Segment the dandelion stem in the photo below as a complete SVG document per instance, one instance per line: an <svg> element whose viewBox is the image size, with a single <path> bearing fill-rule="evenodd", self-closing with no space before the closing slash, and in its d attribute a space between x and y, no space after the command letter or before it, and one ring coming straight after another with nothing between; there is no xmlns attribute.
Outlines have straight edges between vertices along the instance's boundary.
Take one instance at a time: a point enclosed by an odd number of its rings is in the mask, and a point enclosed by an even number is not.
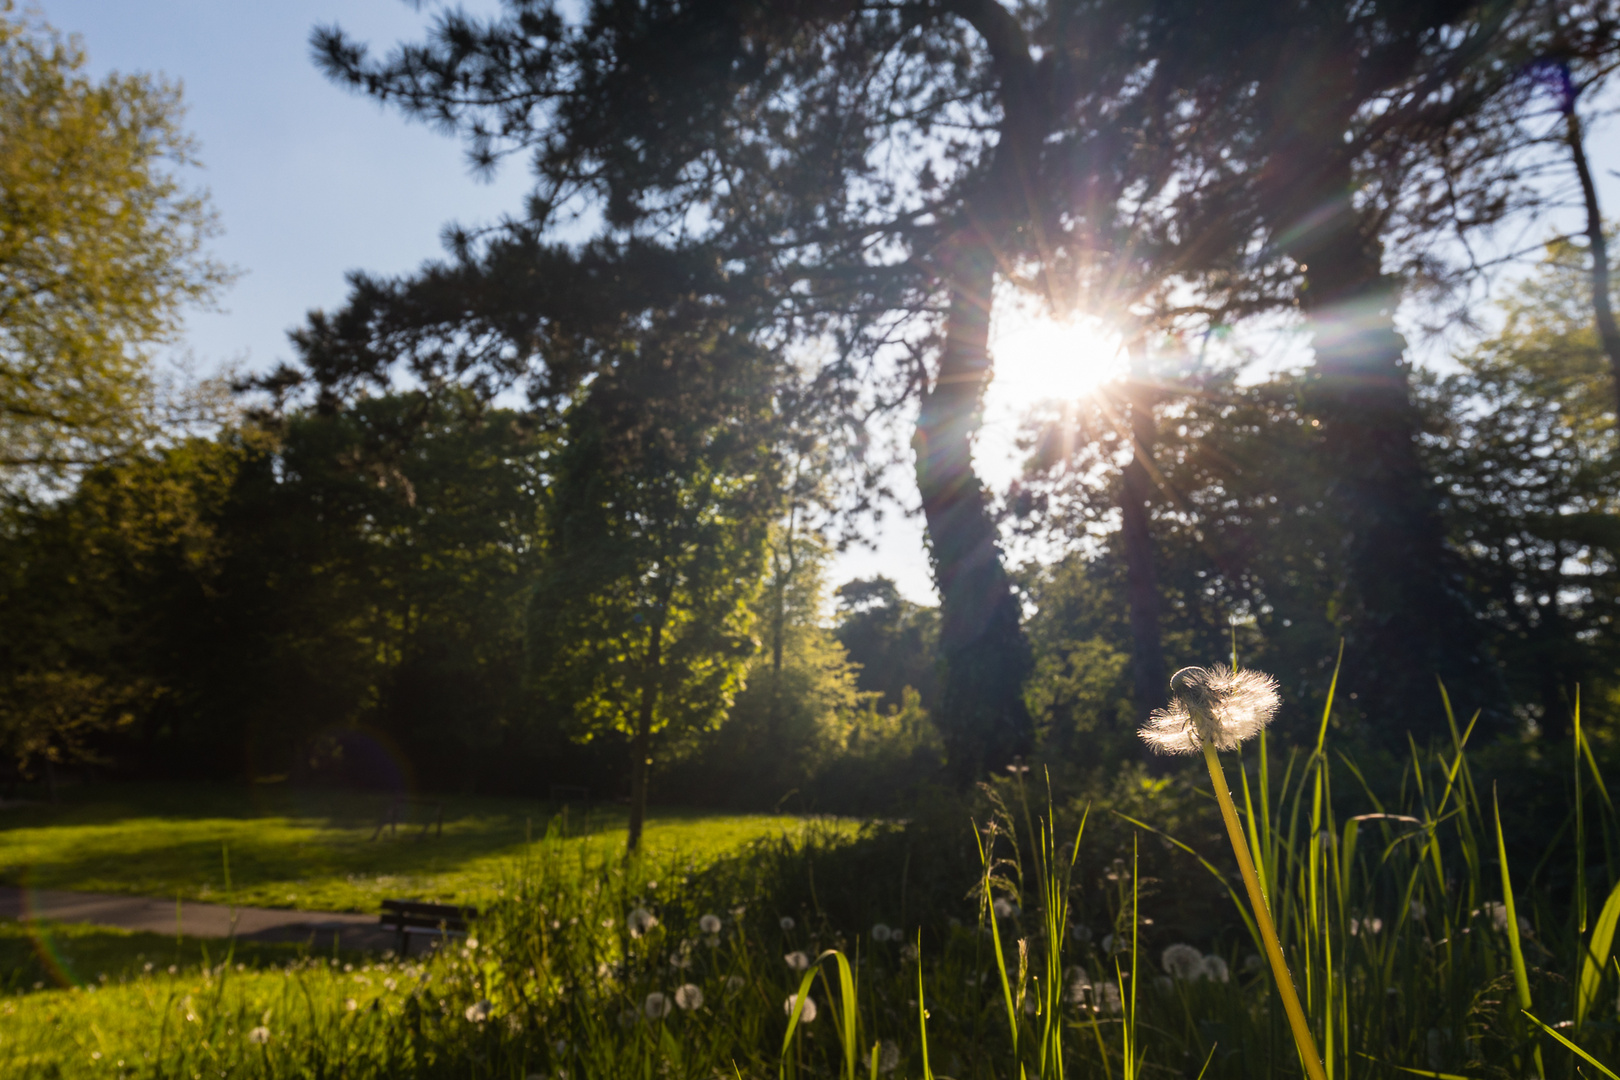
<svg viewBox="0 0 1620 1080"><path fill-rule="evenodd" d="M1251 857L1215 747L1206 740L1202 748L1214 789L1271 967L1303 1066L1311 1080L1326 1080L1326 1075L1285 960L1269 910L1269 906Z"/></svg>

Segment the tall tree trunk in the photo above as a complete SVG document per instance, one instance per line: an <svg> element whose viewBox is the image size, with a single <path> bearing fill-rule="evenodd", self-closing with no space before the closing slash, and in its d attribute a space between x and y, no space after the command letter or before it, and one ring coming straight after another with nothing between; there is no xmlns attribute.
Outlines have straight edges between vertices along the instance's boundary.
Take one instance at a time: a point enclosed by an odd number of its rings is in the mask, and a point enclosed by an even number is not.
<svg viewBox="0 0 1620 1080"><path fill-rule="evenodd" d="M1595 184L1585 151L1582 127L1572 98L1565 108L1566 124L1566 139L1581 187L1586 214L1586 232L1591 260L1591 280L1595 320L1600 341L1611 367L1611 389L1615 399L1617 417L1620 417L1620 330L1617 326L1613 310L1606 236Z"/></svg>
<svg viewBox="0 0 1620 1080"><path fill-rule="evenodd" d="M1295 245L1307 279L1302 299L1315 356L1311 405L1322 421L1322 444L1330 479L1327 500L1339 533L1346 580L1342 600L1347 679L1371 728L1393 746L1404 744L1406 730L1443 737L1448 728L1434 682L1438 675L1453 696L1481 707L1502 706L1493 691L1497 678L1468 605L1459 570L1446 548L1438 496L1420 459L1417 440L1421 420L1412 399L1403 339L1394 324L1399 289L1382 271L1382 242L1365 226L1353 204L1349 162L1342 161L1315 223Z"/></svg>
<svg viewBox="0 0 1620 1080"><path fill-rule="evenodd" d="M968 229L949 254L951 299L938 378L922 399L914 441L917 476L935 575L941 598L940 649L943 671L939 722L953 778L964 786L1028 749L1032 727L1021 689L1032 663L1020 623L1020 609L1000 557L997 534L985 491L973 468L971 454L991 365L988 343L995 265L991 242L977 229Z"/></svg>
<svg viewBox="0 0 1620 1080"><path fill-rule="evenodd" d="M1156 435L1146 384L1134 378L1129 402L1133 457L1123 470L1121 496L1122 522L1121 536L1127 571L1127 596L1132 644L1133 697L1138 725L1154 710L1165 706L1169 687L1160 628L1160 601L1149 516L1153 482L1148 468ZM1149 753L1150 760L1161 760L1159 755Z"/></svg>
<svg viewBox="0 0 1620 1080"><path fill-rule="evenodd" d="M631 741L631 796L627 849L632 854L639 849L645 819L651 758L650 736L661 678L663 610L661 606L650 627L644 679L638 704L635 731Z"/></svg>

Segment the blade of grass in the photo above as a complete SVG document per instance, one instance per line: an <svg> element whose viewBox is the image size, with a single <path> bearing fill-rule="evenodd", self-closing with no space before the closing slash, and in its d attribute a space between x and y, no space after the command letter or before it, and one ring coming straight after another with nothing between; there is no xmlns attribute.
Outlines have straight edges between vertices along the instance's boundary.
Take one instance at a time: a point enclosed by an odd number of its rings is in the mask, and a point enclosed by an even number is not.
<svg viewBox="0 0 1620 1080"><path fill-rule="evenodd" d="M1499 801L1493 784L1493 807L1495 814L1495 826L1498 854L1500 862L1507 934L1513 970L1515 987L1521 1010L1528 1011L1532 1005L1527 969L1524 959L1517 918L1516 908L1500 816ZM1538 1076L1546 1077L1539 1046L1535 1046L1534 1053Z"/></svg>
<svg viewBox="0 0 1620 1080"><path fill-rule="evenodd" d="M1553 1028L1541 1021L1527 1010L1522 1010L1527 1017L1545 1032L1572 1052L1586 1061L1612 1080L1620 1080L1620 1076L1604 1065L1590 1054Z"/></svg>
<svg viewBox="0 0 1620 1080"><path fill-rule="evenodd" d="M1620 883L1609 896L1594 926L1590 940L1587 944L1579 981L1575 1014L1575 1028L1578 1033L1600 990L1603 974L1608 965L1617 926L1620 922Z"/></svg>

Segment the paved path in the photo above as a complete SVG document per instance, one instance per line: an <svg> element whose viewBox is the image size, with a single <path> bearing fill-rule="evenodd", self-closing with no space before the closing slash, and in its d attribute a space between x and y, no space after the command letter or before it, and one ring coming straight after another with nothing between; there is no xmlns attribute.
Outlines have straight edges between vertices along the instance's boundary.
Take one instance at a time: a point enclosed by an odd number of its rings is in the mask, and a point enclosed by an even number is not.
<svg viewBox="0 0 1620 1080"><path fill-rule="evenodd" d="M380 926L376 915L316 912L183 902L178 909L179 932L192 937L228 938L234 926L237 939L264 942L310 942L330 948L335 936L340 947L381 951L395 945L395 933ZM0 886L0 918L92 923L125 929L172 935L176 932L177 913L175 901L144 897Z"/></svg>

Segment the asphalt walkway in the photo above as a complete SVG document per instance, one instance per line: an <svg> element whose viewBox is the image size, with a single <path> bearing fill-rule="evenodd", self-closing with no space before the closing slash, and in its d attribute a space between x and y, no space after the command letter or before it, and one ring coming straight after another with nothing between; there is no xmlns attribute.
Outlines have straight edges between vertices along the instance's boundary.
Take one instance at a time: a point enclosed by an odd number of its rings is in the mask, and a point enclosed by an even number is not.
<svg viewBox="0 0 1620 1080"><path fill-rule="evenodd" d="M206 938L229 938L234 928L237 939L264 942L309 942L329 948L335 943L341 948L380 951L394 946L395 932L379 925L377 915L317 912L184 902L178 906L171 900L134 896L0 886L0 918L90 923L124 929L173 935L178 929L183 935Z"/></svg>

